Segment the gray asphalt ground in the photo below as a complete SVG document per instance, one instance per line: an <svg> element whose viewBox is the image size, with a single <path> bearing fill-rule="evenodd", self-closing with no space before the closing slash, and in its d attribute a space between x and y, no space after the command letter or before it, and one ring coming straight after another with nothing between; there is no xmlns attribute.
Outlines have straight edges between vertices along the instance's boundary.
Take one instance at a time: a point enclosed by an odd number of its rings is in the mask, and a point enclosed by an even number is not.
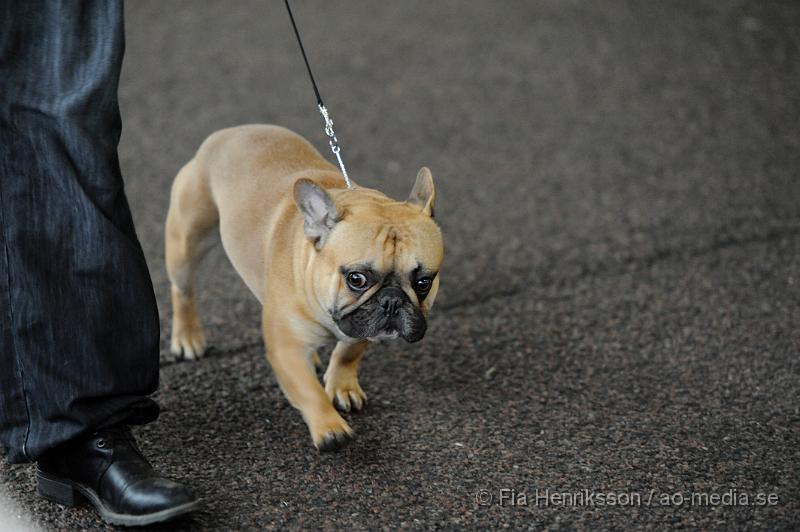
<svg viewBox="0 0 800 532"><path fill-rule="evenodd" d="M388 343L370 349L361 382L371 400L365 413L348 415L358 438L340 453L320 455L313 449L304 423L283 397L263 357L258 307L219 249L211 253L201 276L203 316L212 350L200 363L173 361L166 346L170 320L162 235L172 177L210 132L249 121L284 124L326 148L315 103L282 2L136 1L127 3L128 49L121 91L125 129L120 149L127 190L161 305L163 333L160 421L137 430L143 448L161 470L196 487L207 503L201 513L171 526L176 530L227 529L531 528L536 529L798 529L800 516L800 6L795 2L721 1L349 2L295 1L296 14L351 172L359 182L400 198L408 194L419 166L431 166L437 183L437 216L445 234L446 257L440 295L423 343ZM91 510L60 507L35 498L31 466L0 465L0 480L13 500L43 529L103 529ZM619 495L616 506L599 503L598 493ZM756 506L758 493L775 503Z"/></svg>

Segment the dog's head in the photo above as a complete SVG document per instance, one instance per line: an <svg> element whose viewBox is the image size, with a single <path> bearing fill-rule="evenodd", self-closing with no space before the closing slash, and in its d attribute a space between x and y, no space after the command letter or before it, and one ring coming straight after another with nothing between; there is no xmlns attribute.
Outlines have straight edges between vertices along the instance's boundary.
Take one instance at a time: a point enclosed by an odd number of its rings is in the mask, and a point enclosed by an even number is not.
<svg viewBox="0 0 800 532"><path fill-rule="evenodd" d="M295 201L304 218L304 232L316 250L305 275L306 289L329 314L341 334L353 339L402 338L409 342L421 340L427 329L427 316L438 292L440 267L443 257L442 233L433 218L435 192L431 172L425 167L419 173L409 198L404 202L397 202L374 190L362 188L325 190L310 180L300 179L294 185Z"/></svg>

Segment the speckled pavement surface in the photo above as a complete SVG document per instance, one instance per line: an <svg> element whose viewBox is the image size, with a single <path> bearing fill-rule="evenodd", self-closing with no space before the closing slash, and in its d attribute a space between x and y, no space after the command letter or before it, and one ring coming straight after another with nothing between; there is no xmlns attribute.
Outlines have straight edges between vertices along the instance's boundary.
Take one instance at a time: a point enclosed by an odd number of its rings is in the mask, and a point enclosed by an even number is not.
<svg viewBox="0 0 800 532"><path fill-rule="evenodd" d="M209 256L202 277L203 318L213 350L199 363L173 361L167 351L168 309L162 233L171 179L209 132L248 121L282 123L325 147L310 87L281 2L136 1L127 4L128 48L121 90L125 129L120 150L127 189L161 306L164 337L160 421L137 430L143 448L161 470L196 487L207 503L202 512L165 528L180 530L441 528L624 529L796 529L800 522L800 5L794 2L712 1L366 2L295 1L295 13L353 176L398 198L407 194L420 165L430 165L437 181L437 214L448 246L441 290L425 341L414 345L391 343L372 347L363 365L362 384L371 399L366 412L348 416L358 438L340 453L321 455L314 451L302 420L283 398L265 361L259 334L259 308L218 249ZM50 530L105 528L88 508L66 509L34 497L31 467L1 464L0 485L29 518L10 516L13 523Z"/></svg>

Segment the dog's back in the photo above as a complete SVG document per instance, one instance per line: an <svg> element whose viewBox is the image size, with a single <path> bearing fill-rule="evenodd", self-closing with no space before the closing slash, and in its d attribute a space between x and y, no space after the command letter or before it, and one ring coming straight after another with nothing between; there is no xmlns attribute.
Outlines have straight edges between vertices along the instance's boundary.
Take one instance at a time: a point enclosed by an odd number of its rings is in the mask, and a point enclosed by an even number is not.
<svg viewBox="0 0 800 532"><path fill-rule="evenodd" d="M253 209L253 212L263 212L264 202L270 205L290 196L291 188L299 172L333 172L336 176L335 183L341 181L336 168L330 163L303 137L283 127L271 125L253 124L224 129L209 136L199 149L194 159L203 173L224 223L226 207L234 207L236 211L242 211L241 206L256 201L263 207Z"/></svg>

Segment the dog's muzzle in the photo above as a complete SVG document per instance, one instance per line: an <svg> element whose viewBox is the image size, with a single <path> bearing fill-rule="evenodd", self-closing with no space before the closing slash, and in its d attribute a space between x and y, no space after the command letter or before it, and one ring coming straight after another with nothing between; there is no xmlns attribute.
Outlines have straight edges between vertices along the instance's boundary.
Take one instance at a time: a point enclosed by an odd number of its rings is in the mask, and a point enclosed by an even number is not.
<svg viewBox="0 0 800 532"><path fill-rule="evenodd" d="M371 298L350 314L336 320L337 325L343 333L352 338L371 338L390 337L398 335L407 341L412 343L421 340L425 335L427 328L426 320L420 309L415 306L403 290L395 286L388 286L381 289Z"/></svg>

